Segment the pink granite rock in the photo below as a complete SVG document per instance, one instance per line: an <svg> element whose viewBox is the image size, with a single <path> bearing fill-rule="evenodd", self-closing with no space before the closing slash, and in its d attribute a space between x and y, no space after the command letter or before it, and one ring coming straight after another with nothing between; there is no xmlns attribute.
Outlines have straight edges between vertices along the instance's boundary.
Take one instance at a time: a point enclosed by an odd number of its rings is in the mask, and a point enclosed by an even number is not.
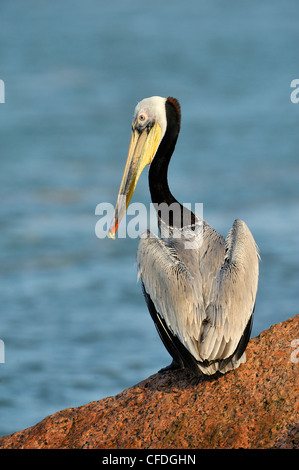
<svg viewBox="0 0 299 470"><path fill-rule="evenodd" d="M0 438L0 448L16 449L65 448L175 449L254 448L298 448L298 404L299 346L295 339L299 338L299 314L291 319L273 326L256 337L250 340L247 350L247 362L237 369L217 378L209 377L196 378L186 370L158 373L114 397L110 397L75 408L68 408L47 417L39 423L27 429Z"/></svg>

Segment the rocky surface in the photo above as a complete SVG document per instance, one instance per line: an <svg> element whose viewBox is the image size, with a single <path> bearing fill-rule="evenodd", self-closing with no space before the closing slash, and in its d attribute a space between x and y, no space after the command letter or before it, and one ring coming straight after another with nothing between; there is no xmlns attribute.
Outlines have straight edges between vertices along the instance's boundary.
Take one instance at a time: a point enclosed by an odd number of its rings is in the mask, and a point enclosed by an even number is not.
<svg viewBox="0 0 299 470"><path fill-rule="evenodd" d="M114 397L110 397L75 408L65 409L47 417L39 423L27 429L4 437L0 439L0 448L29 448L33 449L46 448L58 448L151 449L254 448L298 448L298 410L299 342L293 341L299 338L299 314L291 319L273 326L256 337L250 340L247 350L247 362L235 370L216 378L210 377L195 378L186 370L158 373Z"/></svg>

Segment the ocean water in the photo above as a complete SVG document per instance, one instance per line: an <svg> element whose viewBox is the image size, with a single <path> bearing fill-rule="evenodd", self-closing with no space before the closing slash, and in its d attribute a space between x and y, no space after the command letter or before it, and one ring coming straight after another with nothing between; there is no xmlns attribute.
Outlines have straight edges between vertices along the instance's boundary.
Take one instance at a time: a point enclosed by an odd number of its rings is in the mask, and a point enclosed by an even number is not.
<svg viewBox="0 0 299 470"><path fill-rule="evenodd" d="M113 395L149 376L171 361L159 338L147 310L136 275L135 258L138 239L98 239L95 234L95 207L102 202L115 203L127 153L133 109L139 100L150 95L175 96L180 100L182 111L182 129L169 171L169 185L180 202L203 203L204 217L219 232L226 235L236 217L245 220L253 233L261 253L260 280L252 335L256 336L263 330L298 313L299 219L299 105L291 101L291 81L299 77L299 35L297 2L209 0L135 2L131 1L62 0L57 2L15 0L0 3L0 79L5 83L5 102L0 105L0 336L5 345L5 363L0 364L0 436L31 426L53 412ZM132 201L150 204L146 170L138 184Z"/></svg>

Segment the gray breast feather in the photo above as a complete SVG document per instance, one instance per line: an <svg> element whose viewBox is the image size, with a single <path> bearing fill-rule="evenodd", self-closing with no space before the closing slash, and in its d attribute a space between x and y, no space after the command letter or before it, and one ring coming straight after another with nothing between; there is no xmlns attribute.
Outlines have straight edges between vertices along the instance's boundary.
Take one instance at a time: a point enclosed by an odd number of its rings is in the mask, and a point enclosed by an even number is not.
<svg viewBox="0 0 299 470"><path fill-rule="evenodd" d="M198 361L223 359L232 355L236 348L253 311L257 289L258 275L258 250L246 223L236 219L225 241L217 232L204 222L201 230L196 233L197 239L193 249L186 249L185 238L175 238L161 239L149 231L142 237L138 246L137 257L138 274L141 278L146 292L150 297L158 313L165 321L170 330Z"/></svg>

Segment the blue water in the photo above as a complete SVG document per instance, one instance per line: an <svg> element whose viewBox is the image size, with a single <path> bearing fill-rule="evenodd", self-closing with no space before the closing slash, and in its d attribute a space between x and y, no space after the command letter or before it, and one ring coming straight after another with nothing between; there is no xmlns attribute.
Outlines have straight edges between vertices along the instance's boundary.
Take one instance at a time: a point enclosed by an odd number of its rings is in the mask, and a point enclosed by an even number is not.
<svg viewBox="0 0 299 470"><path fill-rule="evenodd" d="M298 313L299 219L298 195L299 187L299 105L291 102L291 81L299 77L299 53L298 5L295 0L248 1L194 0L183 2L170 0L143 2L117 0L113 2L65 0L57 2L13 0L0 3L0 78L5 82L5 103L0 105L0 338L5 342L5 363L0 365L0 434L4 435L35 424L49 414L64 408L83 404L117 393L154 373L171 361L155 330L136 280L135 258L137 239L99 240L95 235L96 207L99 202L115 202L127 153L133 109L139 100L150 95L176 96L182 107L182 129L169 171L169 182L173 193L182 202L203 202L205 219L225 236L236 217L247 221L259 246L262 259L253 335ZM146 170L140 179L133 201L150 204Z"/></svg>

